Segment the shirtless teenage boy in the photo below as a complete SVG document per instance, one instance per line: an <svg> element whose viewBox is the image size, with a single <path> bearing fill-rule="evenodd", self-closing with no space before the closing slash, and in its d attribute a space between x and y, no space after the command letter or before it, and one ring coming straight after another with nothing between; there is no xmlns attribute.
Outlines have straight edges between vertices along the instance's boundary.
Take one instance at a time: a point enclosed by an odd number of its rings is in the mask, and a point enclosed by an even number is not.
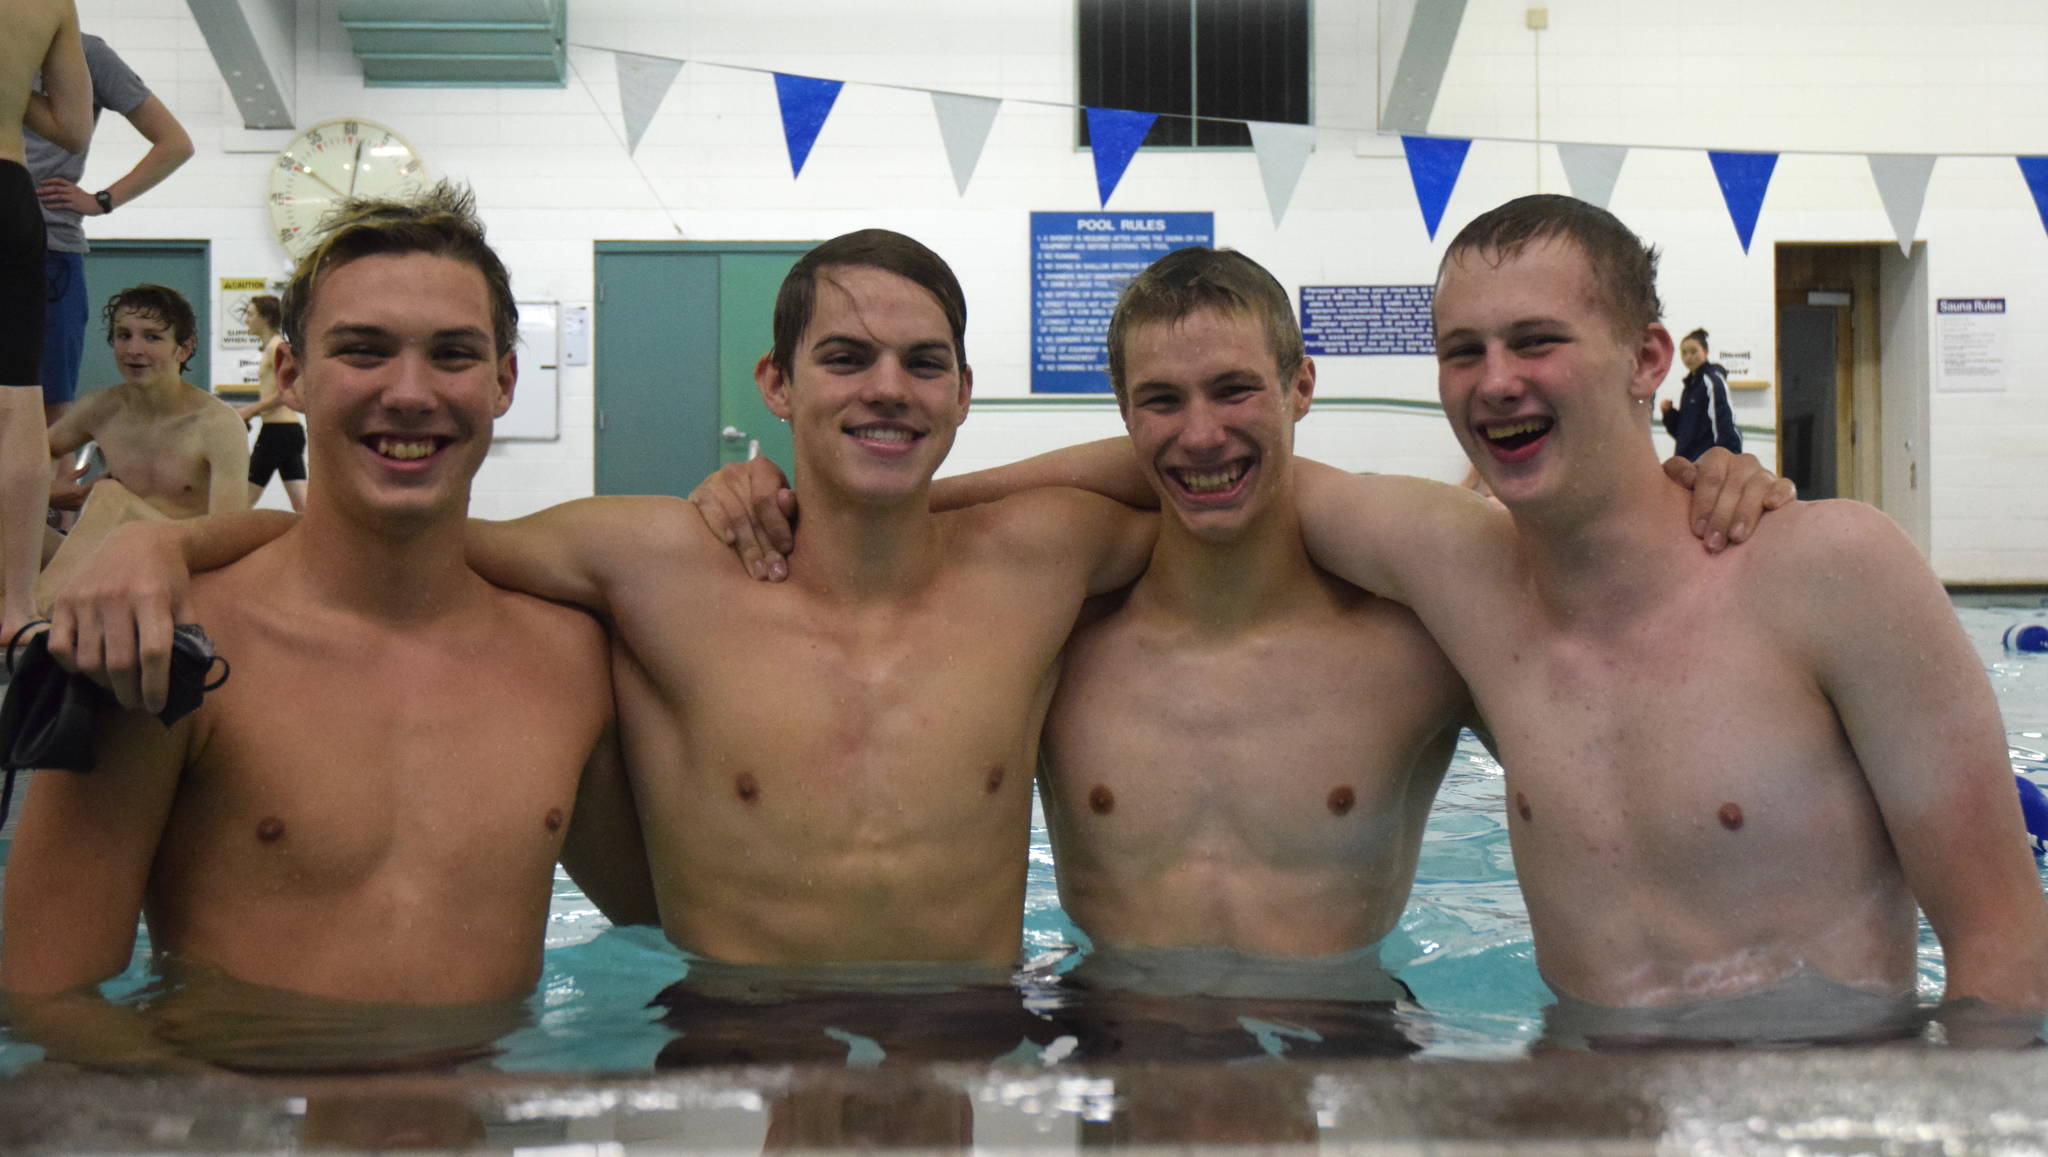
<svg viewBox="0 0 2048 1157"><path fill-rule="evenodd" d="M33 588L42 556L42 526L49 475L45 449L40 367L46 299L44 229L40 204L26 162L24 126L67 149L85 149L92 133L92 91L72 0L15 0L7 9L7 36L0 39L0 639L10 639L34 617Z"/></svg>
<svg viewBox="0 0 2048 1157"><path fill-rule="evenodd" d="M1514 520L1511 527L1467 513L1421 519L1400 481L1315 472L1302 476L1304 531L1319 562L1413 607L1470 683L1506 767L1510 831L1541 973L1561 999L1550 1026L1560 1038L1823 1038L1912 1031L1917 901L1942 942L1950 1001L1967 998L2034 1015L2048 1007L2048 913L2013 801L1999 714L1985 676L1939 584L1908 540L1877 510L1849 501L1796 504L1765 520L1744 550L1705 555L1679 526L1687 496L1657 469L1647 407L1673 356L1654 286L1655 254L1609 213L1563 196L1531 196L1481 215L1450 244L1434 302L1441 401L1462 446Z"/></svg>
<svg viewBox="0 0 2048 1157"><path fill-rule="evenodd" d="M139 1024L113 1025L91 987L128 965L138 910L147 913L154 948L246 984L353 1002L434 1006L520 1000L537 980L554 864L569 831L593 839L579 810L579 780L592 760L585 798L607 785L610 711L603 632L588 616L490 586L464 564L462 538L470 484L514 388L514 309L506 275L460 195L445 187L415 203L359 205L299 267L287 296L279 388L289 403L308 413L323 481L303 517L275 541L193 581L188 610L233 662L232 677L172 729L141 713L107 712L94 772L40 772L28 794L7 872L0 979L28 1036L96 1060L160 1059L162 1044ZM278 727L277 696L321 705ZM68 648L72 623L60 620L52 637Z"/></svg>
<svg viewBox="0 0 2048 1157"><path fill-rule="evenodd" d="M196 321L190 305L175 289L145 284L127 288L111 297L101 312L122 382L79 399L49 430L50 455L63 457L94 441L106 460L107 474L169 518L182 518L247 509L248 448L245 428L232 407L181 377L196 344ZM85 491L60 478L57 505L75 505L85 499Z"/></svg>

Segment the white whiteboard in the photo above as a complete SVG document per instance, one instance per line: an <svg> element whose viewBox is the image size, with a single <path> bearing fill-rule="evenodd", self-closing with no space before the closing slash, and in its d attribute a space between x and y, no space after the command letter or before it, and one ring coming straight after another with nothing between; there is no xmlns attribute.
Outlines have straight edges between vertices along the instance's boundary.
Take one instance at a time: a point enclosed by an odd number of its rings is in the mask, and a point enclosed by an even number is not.
<svg viewBox="0 0 2048 1157"><path fill-rule="evenodd" d="M519 340L516 348L519 370L511 408L494 423L494 440L554 440L559 437L558 302L519 302Z"/></svg>

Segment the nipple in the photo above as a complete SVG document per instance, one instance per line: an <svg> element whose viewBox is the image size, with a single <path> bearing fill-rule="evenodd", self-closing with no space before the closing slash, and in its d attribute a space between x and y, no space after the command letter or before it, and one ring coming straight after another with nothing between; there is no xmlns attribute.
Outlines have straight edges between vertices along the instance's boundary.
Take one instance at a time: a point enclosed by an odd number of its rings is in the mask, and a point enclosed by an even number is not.
<svg viewBox="0 0 2048 1157"><path fill-rule="evenodd" d="M988 794L996 794L1001 787L1005 777L1005 770L1001 764L996 764L991 767L985 782L985 789Z"/></svg>
<svg viewBox="0 0 2048 1157"><path fill-rule="evenodd" d="M1097 785L1090 792L1088 796L1088 802L1092 811L1099 815L1109 815L1115 807L1115 797L1106 785Z"/></svg>
<svg viewBox="0 0 2048 1157"><path fill-rule="evenodd" d="M1738 830L1743 826L1744 818L1743 811L1739 805L1733 802L1725 802L1718 810L1718 820L1724 828L1732 832Z"/></svg>
<svg viewBox="0 0 2048 1157"><path fill-rule="evenodd" d="M1524 794L1518 791L1515 795L1515 805L1517 813L1525 821L1532 821L1532 809Z"/></svg>
<svg viewBox="0 0 2048 1157"><path fill-rule="evenodd" d="M259 841L267 844L276 842L284 836L285 828L283 821L273 816L269 816L260 821L256 829L256 835Z"/></svg>
<svg viewBox="0 0 2048 1157"><path fill-rule="evenodd" d="M735 778L735 792L740 800L747 803L752 803L757 799L759 792L758 782L753 774L749 772L742 772Z"/></svg>
<svg viewBox="0 0 2048 1157"><path fill-rule="evenodd" d="M545 828L551 833L559 831L562 827L565 817L563 810L559 807L549 809L544 819Z"/></svg>
<svg viewBox="0 0 2048 1157"><path fill-rule="evenodd" d="M1355 806L1355 793L1351 787L1339 785L1329 792L1326 803L1329 810L1333 815L1344 816Z"/></svg>

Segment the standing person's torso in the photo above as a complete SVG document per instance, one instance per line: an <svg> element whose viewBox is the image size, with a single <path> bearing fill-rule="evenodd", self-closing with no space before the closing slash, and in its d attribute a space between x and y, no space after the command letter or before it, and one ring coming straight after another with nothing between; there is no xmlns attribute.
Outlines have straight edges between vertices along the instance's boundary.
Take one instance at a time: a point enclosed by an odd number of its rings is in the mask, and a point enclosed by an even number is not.
<svg viewBox="0 0 2048 1157"><path fill-rule="evenodd" d="M88 33L80 36L93 91L92 101L95 130L102 110L110 108L124 115L131 111L150 96L147 86L103 40ZM37 182L55 176L77 183L83 182L89 150L72 153L24 129L25 162ZM86 253L89 248L79 212L42 205L48 248L55 252Z"/></svg>

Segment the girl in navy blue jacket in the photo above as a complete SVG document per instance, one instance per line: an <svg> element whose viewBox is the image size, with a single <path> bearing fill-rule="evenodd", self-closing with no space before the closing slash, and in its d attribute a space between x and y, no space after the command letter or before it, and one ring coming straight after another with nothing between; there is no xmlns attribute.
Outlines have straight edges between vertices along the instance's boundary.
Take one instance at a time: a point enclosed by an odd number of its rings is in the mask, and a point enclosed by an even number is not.
<svg viewBox="0 0 2048 1157"><path fill-rule="evenodd" d="M1675 407L1669 398L1662 401L1663 424L1676 442L1675 454L1694 461L1710 447L1720 444L1734 453L1742 453L1742 442L1728 398L1725 368L1708 360L1706 330L1696 329L1682 339L1679 349L1681 360L1687 371L1679 402Z"/></svg>

